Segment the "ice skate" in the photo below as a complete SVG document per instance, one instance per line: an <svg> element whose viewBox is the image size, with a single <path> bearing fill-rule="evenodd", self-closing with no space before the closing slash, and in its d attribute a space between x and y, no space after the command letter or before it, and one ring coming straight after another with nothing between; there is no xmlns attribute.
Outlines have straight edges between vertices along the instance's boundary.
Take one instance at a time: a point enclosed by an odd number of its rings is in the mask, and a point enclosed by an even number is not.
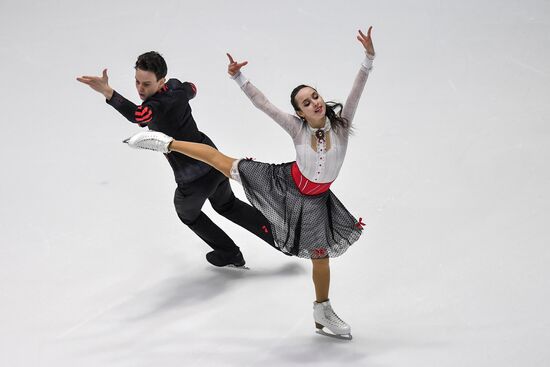
<svg viewBox="0 0 550 367"><path fill-rule="evenodd" d="M160 132L152 131L144 131L139 133L138 133L129 138L125 139L123 142L128 144L131 147L137 149L146 149L166 153L170 153L169 146L174 139Z"/></svg>
<svg viewBox="0 0 550 367"><path fill-rule="evenodd" d="M231 254L221 251L212 251L206 254L206 258L209 263L217 267L229 268L233 268L243 270L249 270L249 268L245 266L245 261L240 250L236 253Z"/></svg>
<svg viewBox="0 0 550 367"><path fill-rule="evenodd" d="M340 339L348 340L352 340L351 327L337 316L331 306L330 301L326 301L321 303L314 302L314 317L317 333L323 335ZM329 329L330 333L325 331L325 329Z"/></svg>

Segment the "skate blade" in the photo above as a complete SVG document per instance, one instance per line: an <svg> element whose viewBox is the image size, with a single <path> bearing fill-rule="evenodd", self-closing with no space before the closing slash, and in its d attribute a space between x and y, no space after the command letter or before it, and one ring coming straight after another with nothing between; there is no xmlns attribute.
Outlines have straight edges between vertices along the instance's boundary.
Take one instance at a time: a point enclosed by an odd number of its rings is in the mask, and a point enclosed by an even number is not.
<svg viewBox="0 0 550 367"><path fill-rule="evenodd" d="M250 270L250 268L246 266L237 266L233 264L229 264L231 265L228 265L220 267L218 268L222 268L236 270L246 271Z"/></svg>
<svg viewBox="0 0 550 367"><path fill-rule="evenodd" d="M352 335L350 334L335 334L329 333L325 331L322 329L318 329L317 328L316 333L321 335L330 337L341 340L352 340Z"/></svg>
<svg viewBox="0 0 550 367"><path fill-rule="evenodd" d="M128 139L125 139L121 142L128 144L128 143L130 139L131 138L126 138Z"/></svg>

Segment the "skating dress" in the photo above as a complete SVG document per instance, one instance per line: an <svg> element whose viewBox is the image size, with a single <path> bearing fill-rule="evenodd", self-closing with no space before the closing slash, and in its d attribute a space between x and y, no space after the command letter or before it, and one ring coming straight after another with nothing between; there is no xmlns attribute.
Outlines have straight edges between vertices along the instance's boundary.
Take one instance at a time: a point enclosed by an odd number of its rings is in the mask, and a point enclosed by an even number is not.
<svg viewBox="0 0 550 367"><path fill-rule="evenodd" d="M346 153L350 129L332 127L327 117L323 129L314 129L297 116L283 112L273 105L242 73L238 73L234 79L254 105L273 119L292 137L296 151L296 161L282 164L269 164L247 159L242 159L235 161L231 170L231 177L241 183L247 198L253 206L260 210L269 221L277 249L286 254L306 258L315 258L336 257L344 253L361 236L364 224L350 213L329 188L338 175ZM352 89L343 107L341 115L351 125L357 106L372 66L373 56L367 55L354 81Z"/></svg>

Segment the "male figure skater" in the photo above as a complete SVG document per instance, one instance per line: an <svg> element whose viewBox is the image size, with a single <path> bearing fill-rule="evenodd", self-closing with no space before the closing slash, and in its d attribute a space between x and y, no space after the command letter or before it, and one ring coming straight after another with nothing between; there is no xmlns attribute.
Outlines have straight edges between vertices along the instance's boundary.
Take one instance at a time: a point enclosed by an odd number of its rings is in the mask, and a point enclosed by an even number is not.
<svg viewBox="0 0 550 367"><path fill-rule="evenodd" d="M213 222L201 209L205 201L209 199L215 211L251 232L270 244L274 244L269 222L258 210L236 198L233 193L228 180L223 174L204 163L176 152L171 152L165 155L173 170L177 187L175 191L174 204L179 218L185 224L214 250L206 254L207 261L216 266L227 266L244 267L245 261L239 248L227 234ZM173 79L166 80L167 66L163 57L155 51L150 51L139 56L135 65L135 81L138 94L143 103L138 106L128 100L111 88L108 82L107 68L103 70L102 76L83 76L76 79L103 95L108 103L131 122L155 131L161 132L180 140L202 143L215 147L214 143L198 129L188 101L196 96L196 88L194 84Z"/></svg>

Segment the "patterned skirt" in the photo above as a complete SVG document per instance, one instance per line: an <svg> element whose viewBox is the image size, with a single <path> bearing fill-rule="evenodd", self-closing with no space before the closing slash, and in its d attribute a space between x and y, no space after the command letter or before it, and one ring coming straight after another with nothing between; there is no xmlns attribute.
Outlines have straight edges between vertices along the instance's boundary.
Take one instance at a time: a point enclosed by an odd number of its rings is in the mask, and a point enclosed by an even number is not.
<svg viewBox="0 0 550 367"><path fill-rule="evenodd" d="M275 164L270 164L248 160L240 160L235 162L231 177L240 181L249 202L263 214L269 220L276 248L286 254L310 259L314 258L336 257L344 253L361 236L363 229L361 220L357 221L330 190L318 195L305 195L300 192L291 176L291 168L293 163Z"/></svg>

